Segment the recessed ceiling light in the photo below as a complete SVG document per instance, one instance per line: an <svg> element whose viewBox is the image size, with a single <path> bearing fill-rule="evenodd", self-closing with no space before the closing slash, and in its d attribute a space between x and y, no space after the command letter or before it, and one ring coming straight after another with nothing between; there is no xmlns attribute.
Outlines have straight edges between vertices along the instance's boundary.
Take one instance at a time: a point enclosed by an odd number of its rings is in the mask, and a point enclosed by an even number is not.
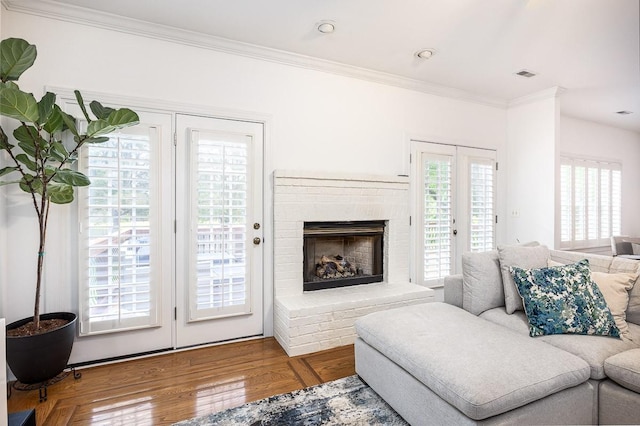
<svg viewBox="0 0 640 426"><path fill-rule="evenodd" d="M318 23L316 27L318 31L324 34L334 33L335 29L335 23L332 21L322 21Z"/></svg>
<svg viewBox="0 0 640 426"><path fill-rule="evenodd" d="M632 111L624 110L620 110L622 111L617 111L616 114L623 115L628 115L633 113Z"/></svg>
<svg viewBox="0 0 640 426"><path fill-rule="evenodd" d="M428 59L432 57L435 53L435 50L433 49L422 49L418 51L414 53L414 55L419 58L424 59Z"/></svg>
<svg viewBox="0 0 640 426"><path fill-rule="evenodd" d="M515 73L516 75L524 77L529 78L533 77L537 75L536 73L525 69L523 69Z"/></svg>

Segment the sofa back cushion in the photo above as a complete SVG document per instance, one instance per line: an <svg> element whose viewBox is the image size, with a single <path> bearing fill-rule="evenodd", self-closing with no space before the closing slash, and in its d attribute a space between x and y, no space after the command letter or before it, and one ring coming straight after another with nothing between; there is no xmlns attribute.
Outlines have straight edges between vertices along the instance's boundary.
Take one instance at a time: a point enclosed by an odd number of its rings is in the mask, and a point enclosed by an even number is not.
<svg viewBox="0 0 640 426"><path fill-rule="evenodd" d="M485 252L467 252L462 254L463 296L463 308L476 316L490 309L503 306L505 300L498 253L497 249Z"/></svg>
<svg viewBox="0 0 640 426"><path fill-rule="evenodd" d="M631 322L640 325L640 277L631 290L629 296L629 302L626 314L626 318L627 322ZM618 257L614 257L610 269L609 273L640 273L640 261Z"/></svg>
<svg viewBox="0 0 640 426"><path fill-rule="evenodd" d="M531 247L532 246L498 246L499 257L505 298L505 306L507 313L511 314L518 310L524 310L522 300L516 286L513 278L511 274L510 267L517 267L525 269L542 268L547 267L549 255L549 248L543 245Z"/></svg>
<svg viewBox="0 0 640 426"><path fill-rule="evenodd" d="M567 251L555 250L550 250L550 259L561 264L570 264L575 263L585 258L589 260L590 268L591 271L600 272L612 272L610 269L613 257L609 256Z"/></svg>

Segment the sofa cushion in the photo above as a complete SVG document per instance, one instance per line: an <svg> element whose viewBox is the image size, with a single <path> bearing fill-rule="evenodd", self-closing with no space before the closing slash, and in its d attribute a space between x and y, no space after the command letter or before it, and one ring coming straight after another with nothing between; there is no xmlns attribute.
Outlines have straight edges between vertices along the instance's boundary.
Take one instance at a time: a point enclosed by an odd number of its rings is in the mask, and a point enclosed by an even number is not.
<svg viewBox="0 0 640 426"><path fill-rule="evenodd" d="M589 260L591 271L604 272L610 272L610 267L613 258L609 256L600 255L587 253L557 250L550 250L549 254L550 260L554 261L558 264L570 264L575 263L585 258ZM547 265L551 267L555 265Z"/></svg>
<svg viewBox="0 0 640 426"><path fill-rule="evenodd" d="M549 249L545 246L541 245L536 247L516 246L498 246L499 257L501 269L505 298L505 305L507 313L511 314L518 310L524 310L521 298L516 287L509 268L513 266L527 269L532 268L539 268L546 267L549 256Z"/></svg>
<svg viewBox="0 0 640 426"><path fill-rule="evenodd" d="M484 320L462 309L442 303L428 303L373 313L356 320L356 332L364 341L411 374L443 399L473 419L483 419L511 410L586 381L589 376L589 367L584 361L566 352Z"/></svg>
<svg viewBox="0 0 640 426"><path fill-rule="evenodd" d="M628 350L638 348L640 340L640 326L633 324L629 324L629 331L634 341L617 339L600 336L576 335L550 335L538 337L531 340L539 340L571 353L579 357L590 365L590 378L599 380L605 378L604 363L609 357ZM511 315L507 314L504 308L500 307L486 311L479 317L507 328L520 334L526 336L528 332L528 321L524 312L517 312Z"/></svg>
<svg viewBox="0 0 640 426"><path fill-rule="evenodd" d="M532 337L553 334L572 334L605 335L619 338L620 333L604 297L596 284L592 281L588 260L584 259L574 264L533 269L524 269L517 267L509 267L524 303L524 307L529 323L529 333Z"/></svg>
<svg viewBox="0 0 640 426"><path fill-rule="evenodd" d="M626 351L613 356L607 359L604 365L605 371L608 377L617 383L626 388L634 391L640 393L640 348Z"/></svg>
<svg viewBox="0 0 640 426"><path fill-rule="evenodd" d="M626 319L628 323L634 323L640 325L640 284L637 280L630 293L630 298L626 314ZM611 264L610 271L612 273L640 273L640 262L634 260L617 257L614 257Z"/></svg>
<svg viewBox="0 0 640 426"><path fill-rule="evenodd" d="M604 297L622 337L627 339L630 338L629 329L626 319L626 313L629 301L629 295L628 291L632 289L635 283L638 278L638 274L622 273L612 274L592 271L591 276L593 280L598 286Z"/></svg>
<svg viewBox="0 0 640 426"><path fill-rule="evenodd" d="M462 254L463 296L463 303L464 309L476 315L490 309L504 305L505 300L498 254L497 250L483 252L466 252Z"/></svg>

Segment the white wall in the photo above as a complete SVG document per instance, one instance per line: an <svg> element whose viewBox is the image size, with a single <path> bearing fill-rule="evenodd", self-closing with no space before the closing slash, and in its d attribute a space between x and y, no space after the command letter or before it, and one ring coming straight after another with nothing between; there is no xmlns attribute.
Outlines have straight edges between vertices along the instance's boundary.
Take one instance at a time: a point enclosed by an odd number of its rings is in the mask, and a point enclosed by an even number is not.
<svg viewBox="0 0 640 426"><path fill-rule="evenodd" d="M507 222L507 243L525 242L535 240L554 248L555 219L556 143L556 132L559 115L559 107L555 90L549 90L534 99L524 100L516 106L509 107L507 114L508 118L507 133L508 144L507 151L507 192L506 196Z"/></svg>
<svg viewBox="0 0 640 426"><path fill-rule="evenodd" d="M622 235L640 235L640 134L635 132L616 128L592 122L565 116L561 116L559 148L561 153L577 155L588 158L611 160L622 163L622 198L623 202L622 211Z"/></svg>
<svg viewBox="0 0 640 426"><path fill-rule="evenodd" d="M500 153L505 151L506 112L501 109L346 77L189 46L45 18L3 11L1 37L21 37L36 45L39 53L35 66L21 78L21 87L41 96L44 86L62 87L209 107L213 110L255 111L271 117L267 149L271 160L264 174L269 177L274 169L395 175L406 173L408 166L407 149L408 135L425 135L434 141L458 141L470 146L494 148ZM12 194L8 203L8 223L1 229L17 246L3 256L7 264L6 283L10 299L2 308L9 321L31 315L33 270L35 247L34 219L24 194ZM74 236L69 207L53 206L47 258L46 281L48 288L44 305L46 310L76 310L74 295L68 284L75 277L68 249Z"/></svg>

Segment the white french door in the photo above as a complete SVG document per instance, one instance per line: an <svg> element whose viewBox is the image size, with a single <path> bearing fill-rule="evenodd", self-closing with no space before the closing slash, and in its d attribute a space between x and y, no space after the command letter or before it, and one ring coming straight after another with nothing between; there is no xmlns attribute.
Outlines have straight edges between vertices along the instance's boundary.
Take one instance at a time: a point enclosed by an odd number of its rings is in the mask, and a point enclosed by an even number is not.
<svg viewBox="0 0 640 426"><path fill-rule="evenodd" d="M172 299L173 251L172 114L138 109L139 125L114 132L105 143L84 145L79 160L79 169L90 177L92 185L80 188L77 196L79 300L79 338L74 345L74 362L83 362L167 349L172 347ZM81 112L69 107L67 111L83 116Z"/></svg>
<svg viewBox="0 0 640 426"><path fill-rule="evenodd" d="M415 247L413 274L420 285L435 286L441 285L445 276L457 273L460 269L461 254L465 251L485 251L495 247L496 213L496 152L492 150L472 148L415 141L411 141L411 150L414 197L413 207Z"/></svg>
<svg viewBox="0 0 640 426"><path fill-rule="evenodd" d="M176 185L176 247L178 255L176 272L176 347L184 347L263 334L263 286L262 277L263 255L262 168L263 127L261 123L178 114L176 118L176 158L177 164Z"/></svg>

